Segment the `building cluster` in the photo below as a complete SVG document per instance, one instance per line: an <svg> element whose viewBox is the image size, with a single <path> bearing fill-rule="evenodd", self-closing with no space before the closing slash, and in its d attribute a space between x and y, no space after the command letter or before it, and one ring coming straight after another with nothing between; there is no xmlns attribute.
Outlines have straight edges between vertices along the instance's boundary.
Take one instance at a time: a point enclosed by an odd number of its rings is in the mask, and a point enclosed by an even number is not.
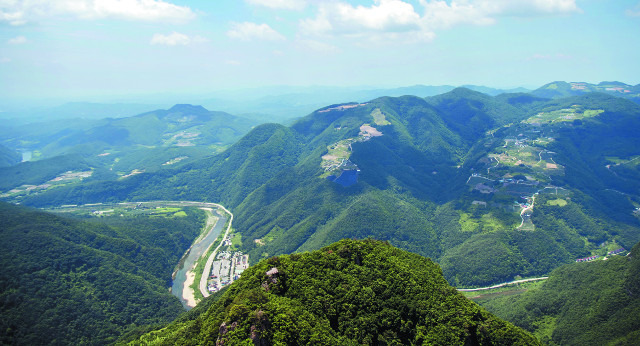
<svg viewBox="0 0 640 346"><path fill-rule="evenodd" d="M588 262L593 261L599 258L601 256L594 255L589 257L577 259L576 262Z"/></svg>
<svg viewBox="0 0 640 346"><path fill-rule="evenodd" d="M607 255L616 255L622 252L627 251L623 248L621 248L611 251L608 252Z"/></svg>
<svg viewBox="0 0 640 346"><path fill-rule="evenodd" d="M216 260L212 263L212 268L208 282L207 288L210 293L216 292L240 278L241 274L249 267L248 255L245 255L241 252L236 252L232 253L228 251L222 251L216 256Z"/></svg>

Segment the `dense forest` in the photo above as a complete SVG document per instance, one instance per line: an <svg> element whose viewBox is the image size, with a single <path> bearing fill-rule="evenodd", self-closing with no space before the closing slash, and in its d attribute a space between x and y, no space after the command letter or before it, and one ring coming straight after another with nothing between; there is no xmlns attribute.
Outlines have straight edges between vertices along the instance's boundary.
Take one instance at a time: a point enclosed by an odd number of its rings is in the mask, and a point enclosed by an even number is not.
<svg viewBox="0 0 640 346"><path fill-rule="evenodd" d="M495 317L461 295L448 285L437 265L426 258L392 247L387 243L369 239L364 241L344 240L316 251L276 257L264 260L249 269L214 302L210 302L207 310L199 315L193 314L157 331L144 335L132 344L192 345L214 343L222 345L253 344L263 345L276 344L352 345L361 344L386 344L403 345L426 344L467 345L537 345L537 340L529 334Z"/></svg>
<svg viewBox="0 0 640 346"><path fill-rule="evenodd" d="M601 293L587 282L571 283L575 276L608 278L632 269L618 256L594 263L574 264L577 258L605 256L611 249L629 249L640 240L640 107L631 101L598 92L548 99L541 93L504 94L494 97L463 88L433 97L383 97L364 103L335 104L319 109L289 126L270 124L258 125L225 150L206 135L153 144L154 137L161 136L167 123L184 121L206 129L207 123L234 119L187 104L101 124L117 135L111 144L91 135L91 127L51 139L52 147L76 146L77 153L0 168L0 199L36 207L105 202L157 200L190 200L222 203L234 213L234 229L242 238L241 251L249 254L252 264L274 256L286 262L298 258L280 255L310 252L346 238L379 240L437 262L446 281L457 288L486 286L523 277L552 275L540 290L512 297L513 301L485 302L488 308L534 333L547 343L598 343L633 340L637 326L621 317L625 324L615 327L601 321L612 310L607 306L635 306L633 295L625 299L618 288L630 284L617 277L594 309L569 308L565 311L541 306L536 311L533 301L558 301L581 295L573 291L546 292L569 285L596 297ZM187 211L187 217L106 217L96 221L52 215L3 204L3 265L8 268L2 279L3 342L41 342L42 335L53 335L53 343L131 341L144 332L175 318L181 311L178 301L167 293L171 271L197 234L203 218L195 211ZM279 298L246 286L251 292L237 299L245 304L232 314L234 289L216 295L164 331L176 331L167 340L204 337L202 331L233 340L263 333L271 340L291 337L287 332L272 334L246 308L260 309L283 326L291 322L278 320L280 303L298 326L310 330L299 340L408 343L436 336L407 327L409 306L382 327L367 316L366 333L346 322L340 329L329 313L303 312L302 303ZM273 258L248 275L264 282L262 275L279 261ZM84 325L81 319L92 322L95 328L72 328L73 334L56 327L61 323ZM219 327L243 320L243 330L222 332ZM205 325L200 313L210 308L207 313L217 325ZM581 333L577 320L601 334ZM470 328L466 337L445 336L458 342L480 331ZM344 304L347 298L335 296L330 302ZM196 137L209 144L190 146L176 144L197 143ZM328 292L330 287L314 280L313 284ZM38 332L25 331L24 325L38 326ZM146 145L128 151L136 140ZM162 341L153 334L142 340ZM610 281L591 280L603 287ZM508 310L508 304L516 304L518 309ZM143 129L155 123L148 134Z"/></svg>
<svg viewBox="0 0 640 346"><path fill-rule="evenodd" d="M0 275L0 344L14 344L35 345L104 344L113 343L124 333L145 326L172 321L184 311L178 299L169 293L172 272L184 252L199 233L205 216L198 210L185 209L185 216L173 218L141 216L82 219L56 215L0 202L0 263L3 269Z"/></svg>
<svg viewBox="0 0 640 346"><path fill-rule="evenodd" d="M605 261L572 264L560 267L551 273L549 279L539 288L515 296L502 296L477 301L494 314L534 333L545 343L552 345L636 345L640 337L640 322L638 318L640 311L640 245L636 245L627 256L611 256Z"/></svg>
<svg viewBox="0 0 640 346"><path fill-rule="evenodd" d="M412 96L378 98L365 104L330 105L302 118L290 127L276 124L261 124L221 154L118 180L91 178L81 184L73 184L17 198L24 204L37 206L66 204L164 199L221 202L235 212L237 230L243 234L243 249L254 260L286 253L316 249L346 237L379 239L438 261L450 283L457 286L481 286L507 281L517 276L542 275L561 265L605 250L600 244L629 248L640 240L640 221L632 212L640 204L640 177L634 149L640 146L636 133L640 128L640 107L631 101L596 93L551 100L518 94L493 97L462 88L426 99ZM347 167L357 167L357 181L346 187L323 178L328 174L324 166L333 154L346 158ZM520 213L533 196L536 201L525 227ZM362 126L372 126L381 134L371 138L362 134Z"/></svg>
<svg viewBox="0 0 640 346"><path fill-rule="evenodd" d="M0 167L6 167L14 165L20 163L22 160L22 155L16 151L9 148L3 145L0 145Z"/></svg>

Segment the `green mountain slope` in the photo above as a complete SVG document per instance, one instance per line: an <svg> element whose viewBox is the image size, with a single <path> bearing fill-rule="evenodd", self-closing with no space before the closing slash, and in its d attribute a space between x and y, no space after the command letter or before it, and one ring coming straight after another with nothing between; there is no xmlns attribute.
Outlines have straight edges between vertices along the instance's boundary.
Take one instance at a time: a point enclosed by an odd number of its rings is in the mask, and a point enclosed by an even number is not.
<svg viewBox="0 0 640 346"><path fill-rule="evenodd" d="M203 222L203 215L186 209L186 217L179 218L119 217L103 218L101 222L73 219L0 202L0 261L3 269L0 274L0 343L37 345L50 344L103 344L115 342L122 333L140 326L169 322L184 311L178 299L168 292L171 282L171 274L180 257L199 233Z"/></svg>
<svg viewBox="0 0 640 346"><path fill-rule="evenodd" d="M243 237L243 250L254 259L319 248L345 237L380 239L440 262L448 282L458 286L488 285L511 280L516 276L537 276L578 258L606 253L608 245L629 247L640 240L640 221L633 211L639 206L637 133L640 129L639 107L632 102L602 94L588 94L571 98L546 101L535 97L531 102L510 102L511 97L492 97L465 89L456 89L446 94L426 99L411 96L379 98L366 103L353 103L324 107L288 127L271 124L259 126L225 152L203 160L154 173L137 175L116 182L96 180L80 185L60 188L22 199L24 204L47 205L125 200L180 199L221 202L231 208L236 216L234 224Z"/></svg>
<svg viewBox="0 0 640 346"><path fill-rule="evenodd" d="M628 256L611 256L605 261L569 264L553 271L547 281L540 287L515 296L505 296L478 301L485 307L499 316L534 333L548 344L556 345L635 345L640 337L640 322L637 317L640 312L640 283L638 274L640 274L640 245L635 245Z"/></svg>
<svg viewBox="0 0 640 346"><path fill-rule="evenodd" d="M640 85L634 86L619 82L602 82L598 84L594 84L581 82L573 82L569 83L560 81L556 81L545 85L531 92L532 95L545 98L562 98L572 96L583 95L587 93L595 92L606 93L613 96L625 98L640 104Z"/></svg>
<svg viewBox="0 0 640 346"><path fill-rule="evenodd" d="M384 344L408 344L487 345L491 344L534 345L539 343L532 336L493 316L459 294L446 283L437 265L425 258L400 250L382 242L370 240L360 241L344 240L317 251L278 257L263 261L245 271L241 279L236 282L202 314L143 336L133 344L173 344L190 345L211 343L224 344L306 344L329 345Z"/></svg>
<svg viewBox="0 0 640 346"><path fill-rule="evenodd" d="M20 163L22 160L22 155L16 151L6 147L7 146L0 145L0 167L6 167L14 165Z"/></svg>
<svg viewBox="0 0 640 346"><path fill-rule="evenodd" d="M33 152L34 159L51 159L48 163L58 167L55 162L58 156L66 156L65 163L70 154L77 156L77 165L67 165L67 172L82 172L91 171L91 180L124 180L144 172L152 172L189 163L220 152L239 139L257 124L253 121L221 112L209 111L200 106L184 105L176 105L168 110L159 110L125 118L82 121L35 124L0 129L0 138L15 147L20 147ZM17 179L13 176L1 186L0 192L6 193L10 190L18 188L18 192L10 193L14 198L54 187L49 180L56 177L38 179L27 172L21 175L23 180L29 180L30 184L44 186L35 190L27 190L19 184L9 184ZM21 169L26 172L28 164L25 163Z"/></svg>

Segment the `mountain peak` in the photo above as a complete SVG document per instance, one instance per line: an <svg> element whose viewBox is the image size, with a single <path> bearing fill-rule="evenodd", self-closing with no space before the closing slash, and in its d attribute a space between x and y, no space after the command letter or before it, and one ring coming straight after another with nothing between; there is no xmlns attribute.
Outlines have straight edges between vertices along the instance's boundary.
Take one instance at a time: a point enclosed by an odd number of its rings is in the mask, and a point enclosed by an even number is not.
<svg viewBox="0 0 640 346"><path fill-rule="evenodd" d="M176 104L168 110L169 112L174 113L180 112L181 113L188 113L195 114L204 113L208 113L209 111L200 105L182 104Z"/></svg>
<svg viewBox="0 0 640 346"><path fill-rule="evenodd" d="M324 345L347 344L478 344L539 344L530 334L497 318L462 296L447 284L438 265L428 259L396 248L385 242L369 239L365 240L343 240L317 251L276 257L262 261L246 270L240 279L232 284L226 292L195 320L175 323L160 331L142 336L141 343L162 341L168 344L181 344L192 343L196 340L216 340L216 344L317 344Z"/></svg>

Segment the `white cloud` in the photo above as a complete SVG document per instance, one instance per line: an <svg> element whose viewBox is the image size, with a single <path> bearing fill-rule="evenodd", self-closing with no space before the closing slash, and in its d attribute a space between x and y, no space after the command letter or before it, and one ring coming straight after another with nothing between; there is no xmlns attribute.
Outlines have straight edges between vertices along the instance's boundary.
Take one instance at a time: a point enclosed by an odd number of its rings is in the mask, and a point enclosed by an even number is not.
<svg viewBox="0 0 640 346"><path fill-rule="evenodd" d="M187 35L175 32L168 35L154 34L150 42L153 45L165 45L170 46L183 45L187 45L191 43L192 39L187 36Z"/></svg>
<svg viewBox="0 0 640 346"><path fill-rule="evenodd" d="M244 22L240 23L231 23L232 28L227 32L227 36L231 38L237 39L245 41L250 41L255 39L260 40L267 40L272 41L285 40L284 36L276 31L266 24L259 24L248 22Z"/></svg>
<svg viewBox="0 0 640 346"><path fill-rule="evenodd" d="M3 57L5 58L0 58L0 63L7 63L11 62L11 59L9 58Z"/></svg>
<svg viewBox="0 0 640 346"><path fill-rule="evenodd" d="M238 66L241 65L241 62L237 60L229 60L225 61L225 64L234 66Z"/></svg>
<svg viewBox="0 0 640 346"><path fill-rule="evenodd" d="M17 36L17 37L9 39L7 42L10 44L23 44L27 42L27 41L26 37L22 36Z"/></svg>
<svg viewBox="0 0 640 346"><path fill-rule="evenodd" d="M640 1L636 6L627 10L626 13L628 16L635 17L640 17Z"/></svg>
<svg viewBox="0 0 640 346"><path fill-rule="evenodd" d="M414 30L419 27L420 16L414 10L412 5L403 1L397 0L379 0L369 8L361 5L355 7L349 4L340 2L331 2L320 5L318 15L315 19L303 20L301 24L304 29L310 32L321 33L325 33L329 31L335 31L345 33L349 33L358 32L362 30L375 31L401 31Z"/></svg>
<svg viewBox="0 0 640 346"><path fill-rule="evenodd" d="M318 6L318 12L315 18L300 20L300 27L303 34L314 36L325 36L338 35L360 39L379 40L429 40L434 34L425 28L419 15L411 4L400 0L376 0L374 4L368 7L360 5L356 6L342 2L334 2L324 3Z"/></svg>
<svg viewBox="0 0 640 346"><path fill-rule="evenodd" d="M254 5L262 6L275 9L301 10L306 7L306 0L244 0L248 3Z"/></svg>
<svg viewBox="0 0 640 346"><path fill-rule="evenodd" d="M82 19L111 19L141 21L170 22L185 22L195 17L195 13L188 7L176 5L162 0L26 0L22 1L10 0L0 0L0 22L7 22L12 25L21 25L31 21L36 21L61 16L70 16Z"/></svg>
<svg viewBox="0 0 640 346"><path fill-rule="evenodd" d="M447 28L459 24L488 25L495 23L497 17L508 16L531 17L536 16L577 13L581 11L574 0L453 0L449 3L442 0L420 0L421 5L424 7L424 19L429 26L435 28Z"/></svg>
<svg viewBox="0 0 640 346"><path fill-rule="evenodd" d="M303 35L325 37L340 36L373 41L396 41L405 42L428 41L434 39L436 31L462 24L481 25L490 25L495 23L499 16L537 16L575 13L580 11L575 0L453 0L449 1L439 0L418 0L420 6L415 8L406 0L374 0L370 6L355 6L343 1L327 1L318 4L316 16L299 21L300 30Z"/></svg>

